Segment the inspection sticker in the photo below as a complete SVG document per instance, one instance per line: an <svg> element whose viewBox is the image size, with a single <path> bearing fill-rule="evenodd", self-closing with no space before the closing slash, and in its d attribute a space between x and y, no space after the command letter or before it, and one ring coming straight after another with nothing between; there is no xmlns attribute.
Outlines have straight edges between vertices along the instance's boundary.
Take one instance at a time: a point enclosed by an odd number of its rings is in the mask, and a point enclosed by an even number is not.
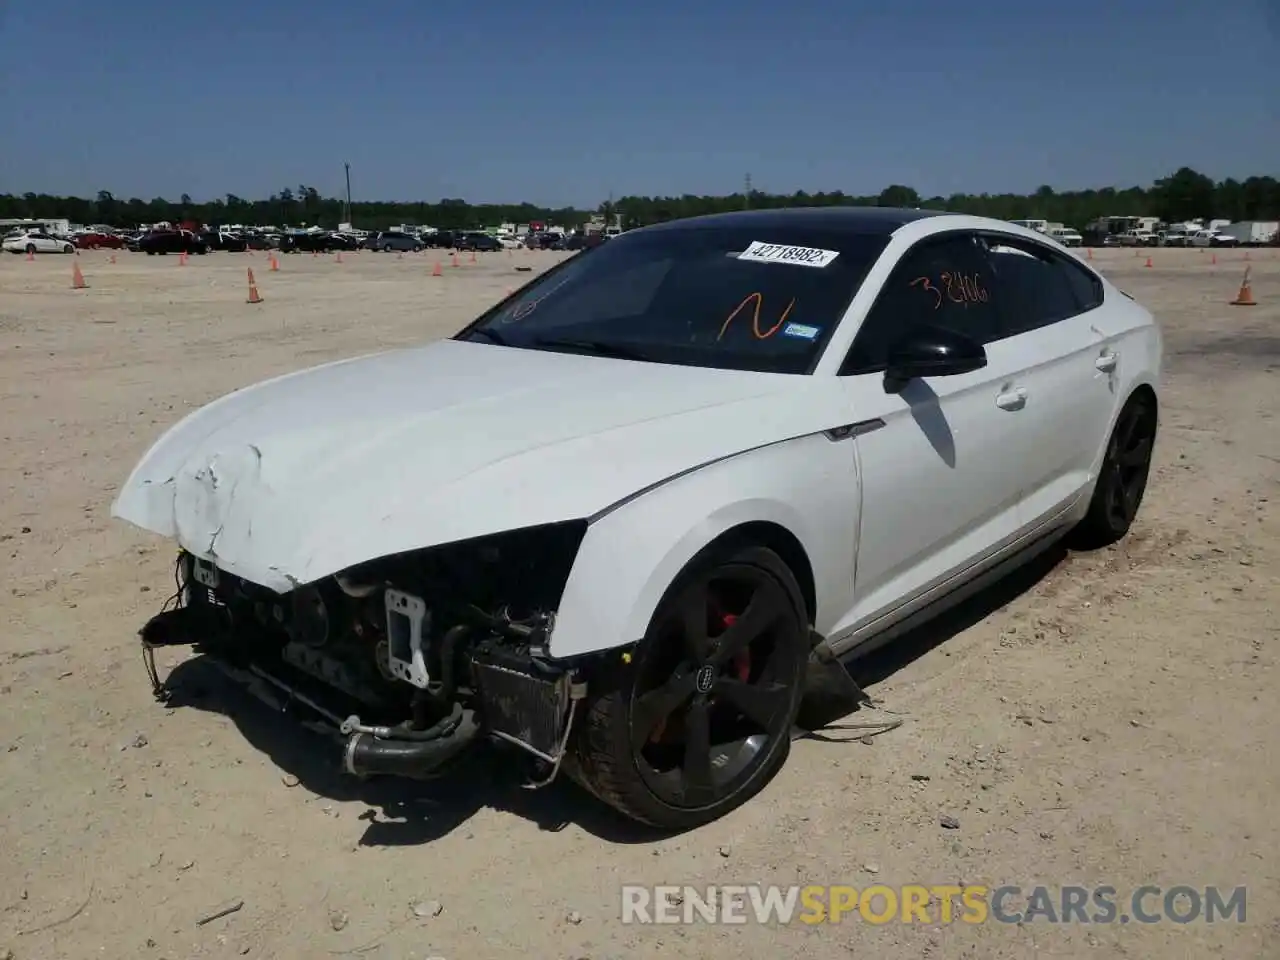
<svg viewBox="0 0 1280 960"><path fill-rule="evenodd" d="M746 250L739 254L737 259L760 262L785 263L820 268L828 266L838 255L838 251L798 246L775 244L756 241L750 244Z"/></svg>
<svg viewBox="0 0 1280 960"><path fill-rule="evenodd" d="M784 336L813 340L817 337L820 332L820 328L814 326L801 324L792 322L787 324L782 331Z"/></svg>

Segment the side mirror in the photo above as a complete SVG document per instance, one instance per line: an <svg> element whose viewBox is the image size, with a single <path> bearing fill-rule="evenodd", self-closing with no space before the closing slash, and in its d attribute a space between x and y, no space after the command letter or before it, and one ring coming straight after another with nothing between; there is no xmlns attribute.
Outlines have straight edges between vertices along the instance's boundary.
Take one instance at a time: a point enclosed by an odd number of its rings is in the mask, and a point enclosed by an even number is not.
<svg viewBox="0 0 1280 960"><path fill-rule="evenodd" d="M941 327L921 326L911 331L890 349L885 375L885 387L888 392L897 393L911 379L965 374L984 367L988 361L983 345L960 333Z"/></svg>

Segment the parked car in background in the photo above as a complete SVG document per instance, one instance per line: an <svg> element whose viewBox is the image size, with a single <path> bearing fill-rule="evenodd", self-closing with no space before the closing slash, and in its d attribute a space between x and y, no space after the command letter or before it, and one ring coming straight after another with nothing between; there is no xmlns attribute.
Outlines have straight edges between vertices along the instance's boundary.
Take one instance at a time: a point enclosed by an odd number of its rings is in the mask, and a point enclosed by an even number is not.
<svg viewBox="0 0 1280 960"><path fill-rule="evenodd" d="M0 245L6 251L17 254L26 253L30 254L41 253L75 253L76 246L68 240L57 237L43 231L33 230L31 231L22 231L6 236Z"/></svg>
<svg viewBox="0 0 1280 960"><path fill-rule="evenodd" d="M130 244L130 249L136 252L141 252L151 255L162 255L172 253L182 253L203 255L209 253L209 244L193 232L186 230L161 230L146 233Z"/></svg>
<svg viewBox="0 0 1280 960"><path fill-rule="evenodd" d="M832 207L737 212L645 227L560 263L448 338L276 377L196 409L157 439L122 484L111 514L176 545L177 596L141 628L143 651L188 644L274 706L276 720L326 731L328 756L349 774L428 778L465 751L494 740L525 752L535 788L563 772L632 819L670 831L717 820L763 790L786 761L806 697L854 683L838 659L871 649L944 612L1065 538L1088 550L1127 536L1144 498L1157 432L1163 337L1150 312L1085 263L1039 233L993 219L901 209Z"/></svg>
<svg viewBox="0 0 1280 960"><path fill-rule="evenodd" d="M502 244L497 238L482 232L466 232L455 237L455 248L459 250L483 252L493 252L502 250Z"/></svg>
<svg viewBox="0 0 1280 960"><path fill-rule="evenodd" d="M279 244L279 236L253 231L249 231L242 235L245 240L247 245L250 250L267 250L277 248Z"/></svg>
<svg viewBox="0 0 1280 960"><path fill-rule="evenodd" d="M353 243L339 237L335 234L320 232L311 232L307 233L291 233L285 234L280 238L279 250L283 253L324 253L332 251L343 251L355 249Z"/></svg>
<svg viewBox="0 0 1280 960"><path fill-rule="evenodd" d="M347 250L356 250L367 249L368 240L370 235L359 234L340 231L336 231L332 234L335 244L341 243L347 245L340 248Z"/></svg>
<svg viewBox="0 0 1280 960"><path fill-rule="evenodd" d="M94 231L87 231L74 236L73 241L79 249L124 249L127 245L127 239L119 234Z"/></svg>
<svg viewBox="0 0 1280 960"><path fill-rule="evenodd" d="M1083 241L1082 235L1077 231L1068 227L1055 227L1050 229L1047 235L1056 241L1067 247L1077 247L1082 245Z"/></svg>
<svg viewBox="0 0 1280 960"><path fill-rule="evenodd" d="M244 237L234 232L217 230L207 230L198 235L208 246L212 250L231 252L245 252L248 248L248 242Z"/></svg>
<svg viewBox="0 0 1280 960"><path fill-rule="evenodd" d="M1195 247L1234 247L1240 244L1234 236L1224 234L1217 230L1200 230L1190 237L1189 245Z"/></svg>
<svg viewBox="0 0 1280 960"><path fill-rule="evenodd" d="M1120 245L1125 246L1158 246L1159 238L1154 231L1144 229L1128 230L1120 234Z"/></svg>
<svg viewBox="0 0 1280 960"><path fill-rule="evenodd" d="M425 245L432 248L447 249L453 248L455 240L455 231L449 230L437 230L423 235L422 239Z"/></svg>
<svg viewBox="0 0 1280 960"><path fill-rule="evenodd" d="M425 248L423 242L419 237L400 231L381 231L369 236L365 242L365 249L387 252L419 252Z"/></svg>
<svg viewBox="0 0 1280 960"><path fill-rule="evenodd" d="M525 241L526 246L532 249L551 249L555 243L559 242L564 235L558 231L539 231L527 235Z"/></svg>

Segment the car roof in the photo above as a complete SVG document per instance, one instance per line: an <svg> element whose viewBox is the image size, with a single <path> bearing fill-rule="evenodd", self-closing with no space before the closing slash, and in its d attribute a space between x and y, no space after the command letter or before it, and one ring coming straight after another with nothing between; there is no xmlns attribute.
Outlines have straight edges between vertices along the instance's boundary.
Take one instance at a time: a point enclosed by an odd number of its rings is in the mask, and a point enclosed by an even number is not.
<svg viewBox="0 0 1280 960"><path fill-rule="evenodd" d="M751 210L712 214L669 221L640 228L638 232L706 228L819 229L834 229L852 233L887 236L906 224L932 217L952 215L945 211L883 207L824 206L820 207L797 207Z"/></svg>

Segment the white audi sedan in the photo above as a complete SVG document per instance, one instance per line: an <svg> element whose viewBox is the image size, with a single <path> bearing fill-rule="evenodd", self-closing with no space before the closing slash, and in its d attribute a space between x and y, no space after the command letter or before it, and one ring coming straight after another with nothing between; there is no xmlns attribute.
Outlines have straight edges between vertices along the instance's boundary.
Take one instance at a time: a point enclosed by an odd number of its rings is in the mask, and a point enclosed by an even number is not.
<svg viewBox="0 0 1280 960"><path fill-rule="evenodd" d="M682 220L627 232L540 275L448 339L305 370L235 392L189 415L156 441L121 488L113 515L178 543L174 602L142 628L143 649L190 643L263 698L295 708L298 721L332 735L334 760L352 774L427 778L474 744L501 742L529 757L536 785L563 771L630 818L669 829L711 821L756 794L785 761L795 721L832 663L903 633L1065 536L1085 548L1124 538L1142 502L1157 428L1162 337L1150 313L1067 250L1030 230L993 220L916 210L828 208L754 211ZM157 697L169 692L150 664Z"/></svg>

